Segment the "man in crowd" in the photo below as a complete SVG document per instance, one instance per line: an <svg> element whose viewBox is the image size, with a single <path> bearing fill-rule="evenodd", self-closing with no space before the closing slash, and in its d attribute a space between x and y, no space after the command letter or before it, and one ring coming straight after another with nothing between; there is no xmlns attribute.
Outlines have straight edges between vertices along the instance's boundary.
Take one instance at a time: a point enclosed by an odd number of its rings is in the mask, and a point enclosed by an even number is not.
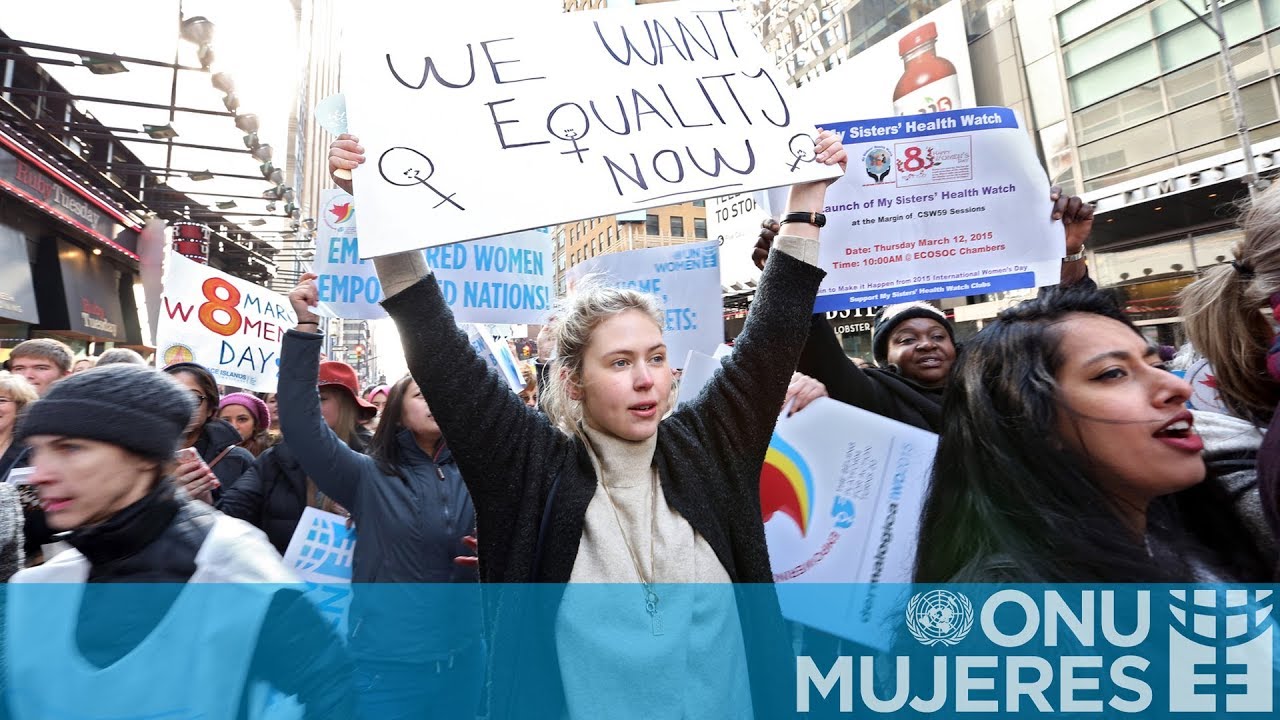
<svg viewBox="0 0 1280 720"><path fill-rule="evenodd" d="M11 351L9 361L10 371L25 378L36 390L43 397L53 384L70 374L73 357L73 352L67 345L59 341L47 338L38 338L21 342Z"/></svg>

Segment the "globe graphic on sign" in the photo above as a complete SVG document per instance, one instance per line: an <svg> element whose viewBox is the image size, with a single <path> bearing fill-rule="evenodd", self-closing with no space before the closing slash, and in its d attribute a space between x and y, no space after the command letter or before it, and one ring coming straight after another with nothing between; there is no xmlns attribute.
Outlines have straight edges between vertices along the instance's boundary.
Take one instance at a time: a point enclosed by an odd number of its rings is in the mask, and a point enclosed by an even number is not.
<svg viewBox="0 0 1280 720"><path fill-rule="evenodd" d="M1207 588L1191 590L1170 590L1170 612L1174 628L1183 636L1205 646L1228 647L1244 644L1257 637L1268 628L1273 620L1274 594L1269 590Z"/></svg>
<svg viewBox="0 0 1280 720"><path fill-rule="evenodd" d="M176 363L183 362L194 362L194 353L190 348L184 345L177 344L169 346L165 349L162 356L163 360L163 365L166 366Z"/></svg>
<svg viewBox="0 0 1280 720"><path fill-rule="evenodd" d="M912 635L923 644L932 646L937 644L954 645L961 641L971 630L974 618L972 604L964 595L944 590L932 590L915 594L909 602L906 611L906 624Z"/></svg>

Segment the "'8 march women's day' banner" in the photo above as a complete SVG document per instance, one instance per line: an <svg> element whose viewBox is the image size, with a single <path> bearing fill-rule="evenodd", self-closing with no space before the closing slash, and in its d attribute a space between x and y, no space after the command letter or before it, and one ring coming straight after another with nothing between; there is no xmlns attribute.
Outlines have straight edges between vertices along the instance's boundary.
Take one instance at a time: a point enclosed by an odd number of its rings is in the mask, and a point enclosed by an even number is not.
<svg viewBox="0 0 1280 720"><path fill-rule="evenodd" d="M278 378L280 345L285 331L296 324L296 317L287 299L280 294L188 259L176 253L170 253L167 259L157 334L157 366L164 367L175 362L194 362L207 367L219 383L260 392L275 392Z"/></svg>
<svg viewBox="0 0 1280 720"><path fill-rule="evenodd" d="M983 294L1057 283L1064 244L1063 227L1050 221L1047 177L1013 111L993 106L936 113L828 124L824 126L841 133L849 156L849 171L829 188L820 264L827 272L814 310L821 312L910 301Z"/></svg>

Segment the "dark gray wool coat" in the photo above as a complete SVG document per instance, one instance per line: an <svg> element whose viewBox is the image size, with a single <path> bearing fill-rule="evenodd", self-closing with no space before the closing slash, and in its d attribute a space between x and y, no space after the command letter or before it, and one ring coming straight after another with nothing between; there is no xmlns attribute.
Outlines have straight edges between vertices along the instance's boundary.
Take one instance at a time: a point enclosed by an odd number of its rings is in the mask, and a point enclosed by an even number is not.
<svg viewBox="0 0 1280 720"><path fill-rule="evenodd" d="M476 507L481 578L484 583L568 583L579 546L586 512L598 480L582 442L559 431L541 414L527 407L472 349L467 337L458 329L433 277L428 277L383 302L400 333L408 365L451 447ZM760 508L759 475L776 420L807 334L816 292L825 272L779 251L770 256L749 316L733 352L700 395L660 423L654 460L666 501L709 543L734 583L772 583L772 578ZM554 624L557 600L535 599L515 586L487 586L485 604L491 639L489 690L491 718L562 717L563 695L555 653ZM752 677L788 677L795 669L774 593L738 593L739 613ZM757 689L752 698L757 717L772 718L794 713L794 697L769 697Z"/></svg>

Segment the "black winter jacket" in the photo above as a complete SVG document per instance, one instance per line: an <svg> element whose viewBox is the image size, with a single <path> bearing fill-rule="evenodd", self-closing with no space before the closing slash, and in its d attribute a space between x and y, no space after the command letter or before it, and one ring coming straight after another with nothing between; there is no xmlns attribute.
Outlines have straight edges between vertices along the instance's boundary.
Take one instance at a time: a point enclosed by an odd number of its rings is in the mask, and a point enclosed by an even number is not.
<svg viewBox="0 0 1280 720"><path fill-rule="evenodd" d="M833 329L821 313L811 316L809 333L797 370L824 383L831 398L910 425L936 433L940 431L943 388L928 388L891 370L876 368L862 369L853 364L841 347Z"/></svg>
<svg viewBox="0 0 1280 720"><path fill-rule="evenodd" d="M202 459L207 463L212 463L217 456L229 447L231 449L211 468L221 484L221 490L215 493L215 498L226 492L254 463L255 459L251 452L237 445L241 442L241 437L232 425L218 418L214 418L205 423L201 434L194 446Z"/></svg>
<svg viewBox="0 0 1280 720"><path fill-rule="evenodd" d="M287 442L281 441L261 454L254 463L217 502L217 508L225 514L246 521L262 530L279 553L284 554L307 504L307 474ZM364 442L357 437L350 446L358 452L365 452Z"/></svg>
<svg viewBox="0 0 1280 720"><path fill-rule="evenodd" d="M475 352L457 325L433 275L385 300L384 305L399 329L411 374L431 403L433 414L450 443L477 508L480 567L484 583L569 582L582 536L586 512L599 484L583 441L562 434L541 414L525 405ZM823 271L776 251L768 261L753 307L733 352L700 395L660 422L654 460L666 501L709 543L734 583L772 583L772 575L760 510L759 479L765 454L808 328L807 323ZM491 607L490 716L560 718L564 692L555 653L555 603L529 603L519 589L488 585L485 600ZM794 700L763 693L764 679L794 675L794 665L777 602L771 593L740 593L738 608L751 676L757 679L752 703L758 718L794 715Z"/></svg>

